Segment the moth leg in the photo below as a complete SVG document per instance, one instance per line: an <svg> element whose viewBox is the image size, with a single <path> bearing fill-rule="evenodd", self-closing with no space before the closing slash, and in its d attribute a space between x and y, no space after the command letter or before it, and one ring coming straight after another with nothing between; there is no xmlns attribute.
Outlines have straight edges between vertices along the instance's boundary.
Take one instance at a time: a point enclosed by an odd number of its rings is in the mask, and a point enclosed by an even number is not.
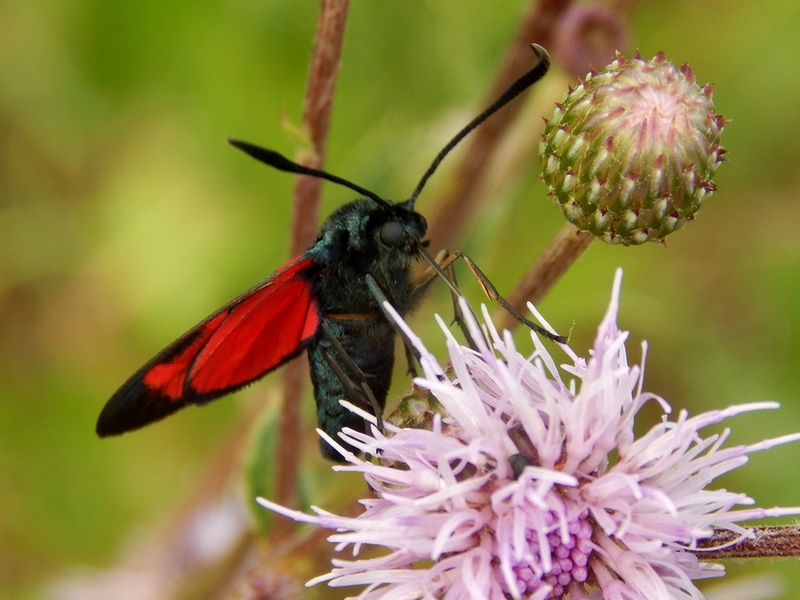
<svg viewBox="0 0 800 600"><path fill-rule="evenodd" d="M450 253L446 250L441 250L434 259L428 260L431 256L425 251L423 255L429 263L429 267L413 283L412 292L424 291L427 287L437 276L443 279L450 289L453 305L453 321L462 332L470 348L477 351L477 346L464 320L461 306L458 300L462 295L459 290L453 265L458 256Z"/></svg>
<svg viewBox="0 0 800 600"><path fill-rule="evenodd" d="M415 353L413 348L406 344L404 339L403 347L407 365L407 375L411 375L412 379L418 376L418 372L416 368L415 359Z"/></svg>
<svg viewBox="0 0 800 600"><path fill-rule="evenodd" d="M420 253L429 263L434 273L429 275L431 279L437 275L442 278L454 294L460 294L454 282L446 274L445 269L449 268L456 260L461 259L466 264L488 298L495 300L517 321L549 339L558 343L567 343L567 337L552 332L531 321L519 313L506 299L502 297L489 279L469 256L462 252L458 251L448 255L441 262L434 260L425 249L420 247ZM421 284L426 285L430 282L426 279Z"/></svg>
<svg viewBox="0 0 800 600"><path fill-rule="evenodd" d="M448 286L451 292L453 304L453 321L462 332L469 347L477 351L478 347L463 317L462 306L458 299L463 296L458 287L453 266L456 260L462 258L457 254L451 254L446 250L442 250L435 259L421 246L420 253L429 264L429 268L417 280L415 290L423 289L437 277L441 278ZM489 342L484 335L484 345L489 346ZM474 321L478 322L477 317L473 314ZM468 304L468 310L472 311Z"/></svg>
<svg viewBox="0 0 800 600"><path fill-rule="evenodd" d="M388 299L371 274L366 274L365 279L370 291L378 302L380 309L388 321L399 335L403 341L405 350L405 354L408 365L408 372L414 377L418 376L414 365L415 359L418 364L421 357L419 352L407 335L405 331L397 325L392 315L385 309L384 302L388 303Z"/></svg>
<svg viewBox="0 0 800 600"><path fill-rule="evenodd" d="M367 376L353 360L342 346L339 340L331 329L327 321L323 319L321 324L323 333L337 354L336 358L327 351L323 351L323 357L331 369L342 384L348 396L352 399L371 407L376 417L378 428L383 431L382 409L367 381Z"/></svg>
<svg viewBox="0 0 800 600"><path fill-rule="evenodd" d="M551 340L557 343L563 344L567 342L567 337L550 331L531 321L518 312L505 298L501 296L489 279L469 256L459 251L454 254L461 258L473 274L481 286L484 292L489 298L497 301L515 320Z"/></svg>

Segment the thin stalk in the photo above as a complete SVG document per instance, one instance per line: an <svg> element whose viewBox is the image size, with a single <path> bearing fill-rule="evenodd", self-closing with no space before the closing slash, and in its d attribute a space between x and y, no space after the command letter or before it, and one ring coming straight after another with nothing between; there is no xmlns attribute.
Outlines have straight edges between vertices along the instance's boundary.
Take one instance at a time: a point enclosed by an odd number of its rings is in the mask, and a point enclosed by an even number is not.
<svg viewBox="0 0 800 600"><path fill-rule="evenodd" d="M504 136L524 104L518 100L505 107L477 128L465 142L466 146L463 157L455 172L452 183L436 204L436 211L430 219L428 236L432 244L430 250L434 255L441 248L456 249L463 232L473 220L484 194L484 182L491 164L491 158L501 145ZM530 48L532 41L547 48L552 45L556 26L563 15L572 4L572 0L539 0L532 2L483 105L489 104L525 71L530 68L533 58Z"/></svg>
<svg viewBox="0 0 800 600"><path fill-rule="evenodd" d="M297 160L309 168L323 169L326 145L349 4L349 0L323 0L317 27L304 108L304 125L311 144L310 150ZM277 502L285 506L296 507L298 474L301 452L301 424L300 411L302 391L307 369L303 356L286 365L283 376L284 396L279 423L275 492ZM313 242L318 226L322 179L310 177L298 177L295 189L291 234L291 257L300 254ZM278 519L276 523L276 535L280 537L289 533L294 525L287 519Z"/></svg>
<svg viewBox="0 0 800 600"><path fill-rule="evenodd" d="M700 558L708 561L739 558L767 558L800 557L800 527L793 525L752 527L753 537L724 548L708 550L731 542L739 537L738 533L723 529L716 530L713 536L699 543L700 551L693 552Z"/></svg>
<svg viewBox="0 0 800 600"><path fill-rule="evenodd" d="M586 249L595 237L591 234L580 231L568 222L557 234L553 240L525 274L506 300L519 312L525 313L527 302L538 303ZM497 317L501 327L511 330L520 324L507 311L503 311Z"/></svg>

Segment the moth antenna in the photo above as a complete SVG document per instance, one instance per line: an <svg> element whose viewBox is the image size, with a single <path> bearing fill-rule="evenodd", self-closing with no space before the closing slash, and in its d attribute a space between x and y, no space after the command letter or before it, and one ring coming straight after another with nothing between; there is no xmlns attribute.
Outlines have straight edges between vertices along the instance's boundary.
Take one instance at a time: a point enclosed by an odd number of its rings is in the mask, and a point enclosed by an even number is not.
<svg viewBox="0 0 800 600"><path fill-rule="evenodd" d="M416 186L407 203L412 210L417 198L428 180L448 153L468 134L501 108L507 104L532 85L538 81L548 72L551 62L550 55L544 47L534 43L531 47L538 60L537 66L524 74L510 85L498 98L459 132L442 148Z"/></svg>
<svg viewBox="0 0 800 600"><path fill-rule="evenodd" d="M362 195L371 199L383 206L389 207L393 205L376 194L349 181L321 170L306 167L290 160L277 152L246 142L232 139L227 139L229 144L261 162L279 170L324 179L351 189Z"/></svg>

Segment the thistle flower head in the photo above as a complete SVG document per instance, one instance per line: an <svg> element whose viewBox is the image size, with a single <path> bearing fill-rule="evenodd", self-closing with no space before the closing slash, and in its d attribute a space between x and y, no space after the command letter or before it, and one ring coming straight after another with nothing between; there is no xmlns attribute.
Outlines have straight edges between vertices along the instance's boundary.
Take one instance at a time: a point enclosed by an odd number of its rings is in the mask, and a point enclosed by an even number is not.
<svg viewBox="0 0 800 600"><path fill-rule="evenodd" d="M527 358L516 351L511 335L496 331L484 309L485 329L469 322L478 349L460 346L446 330L451 368L445 371L417 340L425 375L414 382L440 402L421 420L424 428L403 428L393 425L366 434L349 430L341 434L345 442L378 459L376 463L365 461L330 439L350 464L333 468L361 472L377 496L362 501L365 511L355 518L339 517L314 507L315 516L289 510L262 499L261 504L293 518L337 530L329 539L339 551L352 547L353 560L335 559L333 571L309 583L326 582L332 586L365 585L358 598L534 599L565 598L643 599L703 598L692 580L723 575L722 567L698 560L700 539L708 541L717 527L734 532L734 542L751 534L739 521L799 513L800 509L736 509L754 502L744 494L706 489L714 478L747 462L749 453L798 439L798 434L746 446L722 447L729 433L701 434L701 430L740 413L777 407L776 403L764 402L735 406L690 417L684 410L670 421L670 407L663 399L642 391L642 366L628 364L625 345L627 334L616 325L620 276L587 361L562 344L568 362L560 367L534 334L534 353ZM634 418L644 403L657 402L665 417L641 438L634 437ZM384 549L376 558L358 558L365 544Z"/></svg>
<svg viewBox="0 0 800 600"><path fill-rule="evenodd" d="M650 61L643 60L638 54L632 61L619 54L611 64L598 73L591 73L566 95L547 124L540 147L540 154L544 164L543 179L548 185L550 195L557 203L568 220L581 230L587 231L607 242L629 245L662 240L670 233L685 226L715 189L712 179L725 153L718 141L726 121L714 111L711 86L698 86L692 70L685 64L678 69L660 53Z"/></svg>

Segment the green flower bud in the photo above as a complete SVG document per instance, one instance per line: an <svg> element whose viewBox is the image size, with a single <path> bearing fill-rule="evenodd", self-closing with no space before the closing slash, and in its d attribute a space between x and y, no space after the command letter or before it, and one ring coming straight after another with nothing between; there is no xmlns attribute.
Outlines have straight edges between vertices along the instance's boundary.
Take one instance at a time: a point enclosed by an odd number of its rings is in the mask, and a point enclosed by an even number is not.
<svg viewBox="0 0 800 600"><path fill-rule="evenodd" d="M444 408L438 400L427 390L414 386L411 392L402 399L397 408L386 420L391 424L401 428L432 429L434 416L438 414L442 416L446 416Z"/></svg>
<svg viewBox="0 0 800 600"><path fill-rule="evenodd" d="M651 61L644 61L638 53L630 62L621 54L600 73L591 73L566 95L547 124L540 147L544 168L542 178L549 187L549 195L558 203L567 219L580 230L587 231L609 243L631 245L661 240L670 233L685 226L715 189L712 178L726 151L718 143L726 119L715 113L712 98L712 86L698 86L692 69L684 64L679 70L660 53Z"/></svg>

